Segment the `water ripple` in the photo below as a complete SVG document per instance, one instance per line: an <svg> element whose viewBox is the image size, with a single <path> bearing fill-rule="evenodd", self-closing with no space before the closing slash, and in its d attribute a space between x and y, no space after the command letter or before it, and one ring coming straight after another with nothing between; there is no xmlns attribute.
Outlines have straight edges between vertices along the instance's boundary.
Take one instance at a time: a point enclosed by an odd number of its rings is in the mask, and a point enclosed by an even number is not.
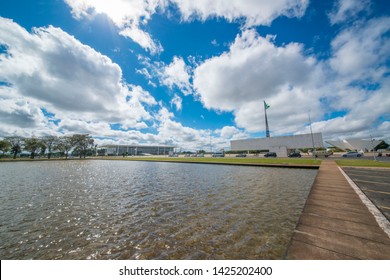
<svg viewBox="0 0 390 280"><path fill-rule="evenodd" d="M115 161L78 161L54 162L35 162L1 163L0 176L0 259L279 259L283 256L317 171L310 170L246 167Z"/></svg>

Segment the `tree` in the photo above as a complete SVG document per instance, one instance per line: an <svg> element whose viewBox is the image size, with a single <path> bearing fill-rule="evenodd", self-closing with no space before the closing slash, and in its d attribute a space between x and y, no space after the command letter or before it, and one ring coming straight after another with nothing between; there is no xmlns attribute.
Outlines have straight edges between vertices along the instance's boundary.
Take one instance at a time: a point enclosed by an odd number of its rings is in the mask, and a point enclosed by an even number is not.
<svg viewBox="0 0 390 280"><path fill-rule="evenodd" d="M0 149L1 153L0 157L1 156L5 153L9 151L10 151L11 147L11 144L6 140L0 140Z"/></svg>
<svg viewBox="0 0 390 280"><path fill-rule="evenodd" d="M53 148L60 151L64 154L65 154L66 159L68 159L69 152L74 146L74 145L72 137L68 136L61 136L63 137L59 137L56 143Z"/></svg>
<svg viewBox="0 0 390 280"><path fill-rule="evenodd" d="M15 137L7 137L5 140L10 143L11 147L11 151L13 155L13 159L16 159L17 154L21 152L23 144L23 138L18 136L13 136Z"/></svg>
<svg viewBox="0 0 390 280"><path fill-rule="evenodd" d="M94 139L90 136L87 134L74 134L72 137L73 142L76 150L80 153L80 158L83 156L85 159L88 150L94 148Z"/></svg>
<svg viewBox="0 0 390 280"><path fill-rule="evenodd" d="M24 141L25 144L24 148L31 153L31 159L34 159L36 154L37 150L41 149L44 145L38 138L34 137L30 138L26 138Z"/></svg>
<svg viewBox="0 0 390 280"><path fill-rule="evenodd" d="M54 146L55 147L59 140L59 138L55 136L45 136L41 138L41 140L44 144L46 147L48 151L48 160L49 158L50 160L52 152Z"/></svg>
<svg viewBox="0 0 390 280"><path fill-rule="evenodd" d="M386 149L389 148L389 144L388 144L384 141L383 141L377 145L374 150Z"/></svg>

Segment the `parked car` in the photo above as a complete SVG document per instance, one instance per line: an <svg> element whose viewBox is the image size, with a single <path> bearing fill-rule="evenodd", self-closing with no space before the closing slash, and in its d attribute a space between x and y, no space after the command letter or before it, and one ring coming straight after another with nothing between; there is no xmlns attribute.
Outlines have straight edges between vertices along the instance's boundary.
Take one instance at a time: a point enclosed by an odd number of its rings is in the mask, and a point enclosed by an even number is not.
<svg viewBox="0 0 390 280"><path fill-rule="evenodd" d="M342 157L361 157L362 155L361 153L353 151L350 151L344 154L342 154Z"/></svg>
<svg viewBox="0 0 390 280"><path fill-rule="evenodd" d="M215 152L217 153L213 153L212 156L213 157L225 157L225 154L222 152Z"/></svg>
<svg viewBox="0 0 390 280"><path fill-rule="evenodd" d="M268 153L264 154L264 157L268 157L266 158L271 157L277 157L277 154L274 152L266 152Z"/></svg>
<svg viewBox="0 0 390 280"><path fill-rule="evenodd" d="M317 150L319 151L314 151L313 154L315 158L320 157L326 157L326 158L333 154L333 152L324 150Z"/></svg>
<svg viewBox="0 0 390 280"><path fill-rule="evenodd" d="M300 158L301 156L300 152L296 151L291 152L288 156L289 157L296 157Z"/></svg>
<svg viewBox="0 0 390 280"><path fill-rule="evenodd" d="M179 154L175 153L171 153L173 154L169 154L169 157L179 157Z"/></svg>
<svg viewBox="0 0 390 280"><path fill-rule="evenodd" d="M244 153L240 153L235 156L237 157L244 157L248 156Z"/></svg>

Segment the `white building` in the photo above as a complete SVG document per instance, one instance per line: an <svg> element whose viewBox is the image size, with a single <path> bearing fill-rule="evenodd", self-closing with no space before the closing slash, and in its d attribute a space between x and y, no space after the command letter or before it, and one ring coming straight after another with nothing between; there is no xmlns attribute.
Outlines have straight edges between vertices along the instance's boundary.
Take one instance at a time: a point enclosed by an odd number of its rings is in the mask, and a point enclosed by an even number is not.
<svg viewBox="0 0 390 280"><path fill-rule="evenodd" d="M266 150L272 152L276 152L278 157L286 157L290 151L298 149L309 148L313 148L313 143L315 148L324 148L322 133L314 133L312 134L305 134L289 136L285 136L264 138L257 138L241 140L231 140L231 150L235 151Z"/></svg>
<svg viewBox="0 0 390 280"><path fill-rule="evenodd" d="M100 147L100 150L102 150L104 154L104 155L108 155L115 156L126 154L127 155L143 155L147 154L154 155L169 155L170 152L173 152L175 147L171 146L157 146L135 145L105 145Z"/></svg>
<svg viewBox="0 0 390 280"><path fill-rule="evenodd" d="M343 139L345 140L331 141L327 141L325 142L332 146L336 147L342 150L354 150L364 152L370 151L372 150L383 141L381 140L371 140L351 139Z"/></svg>

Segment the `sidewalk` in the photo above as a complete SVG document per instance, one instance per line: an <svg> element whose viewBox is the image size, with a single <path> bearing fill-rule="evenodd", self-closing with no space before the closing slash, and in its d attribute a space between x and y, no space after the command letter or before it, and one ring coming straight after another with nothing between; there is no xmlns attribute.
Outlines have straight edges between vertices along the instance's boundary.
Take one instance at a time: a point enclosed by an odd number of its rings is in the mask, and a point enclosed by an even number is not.
<svg viewBox="0 0 390 280"><path fill-rule="evenodd" d="M296 228L286 255L286 259L326 259L330 260L335 259L390 259L390 239L387 235L378 225L374 217L368 210L359 197L342 174L334 161L323 161L320 168Z"/></svg>

